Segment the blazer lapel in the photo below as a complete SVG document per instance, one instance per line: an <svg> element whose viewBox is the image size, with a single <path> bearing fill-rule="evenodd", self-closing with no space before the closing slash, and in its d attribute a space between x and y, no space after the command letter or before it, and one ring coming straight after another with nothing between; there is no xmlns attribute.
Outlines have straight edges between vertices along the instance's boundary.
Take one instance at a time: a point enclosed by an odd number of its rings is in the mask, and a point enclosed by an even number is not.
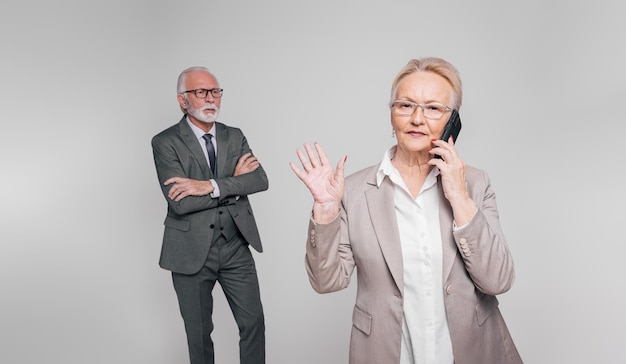
<svg viewBox="0 0 626 364"><path fill-rule="evenodd" d="M453 225L453 215L451 207L443 192L443 187L441 183L441 176L439 176L437 184L439 196L439 215L442 246L442 264L443 282L446 281L452 269L452 266L456 258L458 251L454 238L451 232Z"/></svg>
<svg viewBox="0 0 626 364"><path fill-rule="evenodd" d="M202 167L202 172L204 176L207 180L211 178L211 172L206 158L198 140L188 124L186 117L183 117L179 124L180 137L190 151L192 155L198 162Z"/></svg>
<svg viewBox="0 0 626 364"><path fill-rule="evenodd" d="M388 177L384 179L379 189L376 185L376 173L377 169L373 169L374 173L370 176L368 183L371 187L365 191L365 195L372 224L384 258L395 282L400 292L403 292L403 263L401 245L394 204L394 186Z"/></svg>
<svg viewBox="0 0 626 364"><path fill-rule="evenodd" d="M394 204L394 185L389 178L384 178L380 188L376 186L376 168L366 182L372 187L364 191L370 216L382 253L399 290L403 293L403 262L401 245ZM442 242L442 265L443 281L446 281L452 269L458 250L452 234L453 216L451 207L444 195L440 175L437 180L440 205L439 217Z"/></svg>

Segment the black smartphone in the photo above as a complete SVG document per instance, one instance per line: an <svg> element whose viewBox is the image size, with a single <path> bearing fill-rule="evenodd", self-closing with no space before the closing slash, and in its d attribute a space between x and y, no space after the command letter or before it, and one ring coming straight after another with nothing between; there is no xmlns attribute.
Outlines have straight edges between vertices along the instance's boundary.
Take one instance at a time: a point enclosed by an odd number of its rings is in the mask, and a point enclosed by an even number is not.
<svg viewBox="0 0 626 364"><path fill-rule="evenodd" d="M456 109L452 109L450 117L445 127L440 139L448 142L449 137L452 136L455 144L456 144L461 128L461 122L460 117ZM443 159L439 155L435 155L435 158Z"/></svg>

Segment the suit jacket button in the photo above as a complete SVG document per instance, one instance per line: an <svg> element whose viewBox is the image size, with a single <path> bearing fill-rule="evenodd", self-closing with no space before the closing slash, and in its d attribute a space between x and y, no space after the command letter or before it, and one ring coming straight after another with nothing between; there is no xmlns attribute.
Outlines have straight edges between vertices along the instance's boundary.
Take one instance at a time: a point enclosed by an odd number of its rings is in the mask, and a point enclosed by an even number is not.
<svg viewBox="0 0 626 364"><path fill-rule="evenodd" d="M214 229L215 225L214 227L214 224L211 224L210 227L210 229Z"/></svg>
<svg viewBox="0 0 626 364"><path fill-rule="evenodd" d="M451 285L447 285L449 286L446 286L446 294L450 295L448 294L450 294L452 290L452 286Z"/></svg>

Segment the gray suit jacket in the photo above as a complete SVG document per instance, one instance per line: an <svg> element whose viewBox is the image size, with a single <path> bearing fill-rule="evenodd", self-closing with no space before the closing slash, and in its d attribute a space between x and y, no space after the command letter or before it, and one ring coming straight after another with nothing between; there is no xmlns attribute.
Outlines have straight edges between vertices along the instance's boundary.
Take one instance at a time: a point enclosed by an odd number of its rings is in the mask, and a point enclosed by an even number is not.
<svg viewBox="0 0 626 364"><path fill-rule="evenodd" d="M165 269L184 274L192 274L198 272L205 262L213 237L213 225L216 220L217 206L226 206L237 226L248 243L258 251L262 253L262 245L251 206L247 195L268 189L268 179L261 165L253 172L233 177L235 167L240 157L251 150L241 130L216 122L217 160L216 176L212 174L200 145L184 116L180 122L154 136L152 140L153 155L159 182L168 205L160 261L160 266ZM166 180L176 176L199 180L215 179L220 191L220 198L213 198L209 196L188 196L177 203L166 196L171 186L162 185Z"/></svg>
<svg viewBox="0 0 626 364"><path fill-rule="evenodd" d="M379 166L372 166L347 177L341 212L336 220L328 224L309 223L305 263L312 287L319 293L333 292L347 287L356 266L358 290L352 319L353 323L350 348L350 364L399 364L401 347L404 285L402 252L394 205L394 186L387 176L379 189L376 184L376 172ZM488 176L482 170L467 168L468 189L479 210L467 226L454 232L451 206L443 195L440 177L438 183L440 198L440 221L443 250L443 294L456 364L505 364L522 362L499 310L496 296L509 290L514 280L514 267L512 258L500 227L494 194Z"/></svg>

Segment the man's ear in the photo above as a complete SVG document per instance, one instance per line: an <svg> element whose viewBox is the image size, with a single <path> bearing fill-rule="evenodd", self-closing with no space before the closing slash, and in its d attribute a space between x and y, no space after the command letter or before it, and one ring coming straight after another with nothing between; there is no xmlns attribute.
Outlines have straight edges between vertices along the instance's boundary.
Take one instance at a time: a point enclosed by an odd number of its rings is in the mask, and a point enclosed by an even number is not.
<svg viewBox="0 0 626 364"><path fill-rule="evenodd" d="M186 108L188 107L188 103L184 96L182 94L178 94L177 97L179 103L181 107L182 108Z"/></svg>
<svg viewBox="0 0 626 364"><path fill-rule="evenodd" d="M180 109L183 114L187 114L187 110L189 106L189 105L186 98L181 94L178 94L177 99L178 100Z"/></svg>

